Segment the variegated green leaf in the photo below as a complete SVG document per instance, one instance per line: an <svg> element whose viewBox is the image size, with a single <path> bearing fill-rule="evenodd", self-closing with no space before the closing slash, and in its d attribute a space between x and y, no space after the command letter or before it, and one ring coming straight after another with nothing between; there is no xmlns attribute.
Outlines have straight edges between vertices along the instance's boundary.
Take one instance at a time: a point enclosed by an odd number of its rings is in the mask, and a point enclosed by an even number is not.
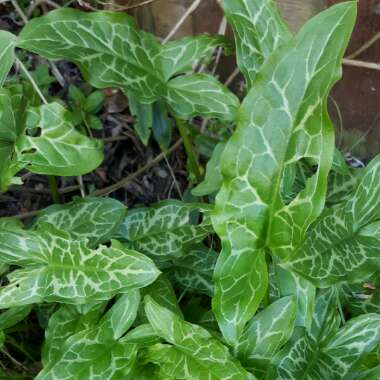
<svg viewBox="0 0 380 380"><path fill-rule="evenodd" d="M178 304L177 298L174 290L170 281L166 278L164 274L161 274L152 284L142 289L142 297L149 295L153 300L177 315L183 318L182 312ZM145 309L143 304L139 311L139 323L147 323L148 320L145 314Z"/></svg>
<svg viewBox="0 0 380 380"><path fill-rule="evenodd" d="M373 368L369 370L360 372L352 373L345 378L343 379L346 380L378 380L380 377L380 365L378 366Z"/></svg>
<svg viewBox="0 0 380 380"><path fill-rule="evenodd" d="M281 298L256 315L248 324L246 329L242 335L237 348L238 356L243 365L248 368L257 373L258 377L265 374L270 361L279 350L288 340L292 335L297 313L297 301L295 296Z"/></svg>
<svg viewBox="0 0 380 380"><path fill-rule="evenodd" d="M338 294L335 288L332 288L320 291L316 300L313 314L312 323L308 330L310 338L317 344L322 345L331 339L338 331L340 323L340 317L337 311Z"/></svg>
<svg viewBox="0 0 380 380"><path fill-rule="evenodd" d="M221 159L223 182L222 188L217 197L213 223L215 229L222 241L222 250L215 272L215 293L213 308L225 338L230 342L237 342L245 323L252 317L265 293L267 278L265 258L265 249L270 248L274 254L280 257L286 257L302 243L308 228L320 214L324 205L328 173L331 167L334 149L332 125L326 110L327 98L330 88L341 75L341 60L355 21L356 5L352 2L337 5L316 16L305 25L295 38L274 53L263 66L253 87L241 107L237 130L228 142ZM287 205L281 197L281 184L287 166L292 165L304 158L312 158L317 166L315 173L306 183L305 188Z"/></svg>
<svg viewBox="0 0 380 380"><path fill-rule="evenodd" d="M27 120L27 113L29 97L26 86L14 85L7 89L0 89L0 191L4 191L14 180L13 178L18 171L25 167L35 173L67 176L85 174L96 168L103 161L102 144L99 140L90 139L78 132L70 122L67 110L58 103L53 103L29 110L29 116Z"/></svg>
<svg viewBox="0 0 380 380"><path fill-rule="evenodd" d="M42 363L44 367L48 365L56 362L59 358L62 347L66 340L73 335L90 328L95 327L105 306L104 301L96 307L84 314L80 313L75 305L63 305L51 316L46 330L45 331L45 340L42 351Z"/></svg>
<svg viewBox="0 0 380 380"><path fill-rule="evenodd" d="M67 59L78 65L84 77L94 86L98 88L116 87L122 89L143 103L152 103L165 98L175 113L184 118L189 118L198 115L232 121L235 117L239 102L232 93L213 77L205 74L198 74L170 79L175 74L186 72L193 61L206 59L218 45L224 44L224 38L218 37L201 36L161 45L153 36L138 29L133 19L124 14L107 12L86 13L71 9L60 9L40 18L34 19L27 24L19 35L17 46L30 50L50 59ZM143 141L147 140L147 130L143 134ZM204 102L208 102L208 107L204 107Z"/></svg>
<svg viewBox="0 0 380 380"><path fill-rule="evenodd" d="M4 30L0 30L0 87L2 86L15 60L15 50L16 36Z"/></svg>
<svg viewBox="0 0 380 380"><path fill-rule="evenodd" d="M283 266L289 269L295 271L321 287L327 287L335 283L347 281L354 283L366 279L375 272L380 270L380 250L379 246L380 232L379 212L380 198L380 156L377 156L367 168L354 192L347 202L338 205L325 211L323 216L309 232L308 236L304 243Z"/></svg>
<svg viewBox="0 0 380 380"><path fill-rule="evenodd" d="M137 352L137 346L133 344L129 344L116 342L103 342L100 329L92 329L88 330L84 330L74 335L66 341L63 347L65 352L59 359L54 366L45 368L35 379L38 380L54 380L59 379L63 380L92 379L112 380L123 375L127 371L131 369Z"/></svg>
<svg viewBox="0 0 380 380"><path fill-rule="evenodd" d="M204 180L197 186L192 190L192 194L199 197L211 194L218 191L221 188L223 179L221 172L221 158L223 151L225 147L225 143L220 143L216 145L211 158L207 164L205 176Z"/></svg>
<svg viewBox="0 0 380 380"><path fill-rule="evenodd" d="M254 379L254 377L243 369L230 355L227 348L221 343L215 339L204 329L199 326L188 323L183 320L175 314L159 305L149 297L145 297L145 304L146 313L151 324L156 333L172 345L160 344L151 347L147 356L147 360L151 361L161 367L161 376L165 375L168 378L199 380L207 379L212 380L235 379L237 380Z"/></svg>
<svg viewBox="0 0 380 380"><path fill-rule="evenodd" d="M208 215L209 207L201 204L189 204L178 201L171 200L161 202L148 208L131 209L119 229L118 236L127 241L129 247L152 257L159 263L162 263L172 259L183 255L183 249L188 245L202 241L208 234L212 232L212 227ZM205 213L204 220L199 224L193 221L200 211Z"/></svg>
<svg viewBox="0 0 380 380"><path fill-rule="evenodd" d="M5 191L12 182L14 175L24 166L18 162L14 153L16 141L23 133L25 128L25 124L27 100L23 95L23 87L19 85L15 85L6 89L4 88L0 89L0 191Z"/></svg>
<svg viewBox="0 0 380 380"><path fill-rule="evenodd" d="M41 224L46 223L52 224L57 228L68 232L74 240L88 239L90 247L95 247L100 243L107 242L113 235L125 217L126 207L121 203L114 199L108 198L100 198L88 197L86 198L78 198L72 202L67 203L63 205L53 205L43 210L39 215L34 224L34 229L38 229Z"/></svg>
<svg viewBox="0 0 380 380"><path fill-rule="evenodd" d="M329 356L339 359L341 365L345 367L345 371L347 371L360 359L362 355L366 354L374 350L380 343L380 314L367 314L352 319L345 324L329 342L324 351Z"/></svg>
<svg viewBox="0 0 380 380"><path fill-rule="evenodd" d="M339 203L346 202L352 195L353 190L355 189L360 179L361 174L363 173L363 169L353 169L347 174L343 174L335 172L331 172L328 179L328 187L326 199L326 205L331 206L335 205Z"/></svg>
<svg viewBox="0 0 380 380"><path fill-rule="evenodd" d="M78 132L70 122L68 111L58 103L50 103L52 104L43 105L35 109L33 113L33 124L28 128L37 128L41 132L40 136L26 135L22 135L17 139L16 146L16 152L20 163L27 165L29 170L35 173L53 175L68 176L83 175L93 170L100 165L103 159L102 144L99 140L91 139Z"/></svg>
<svg viewBox="0 0 380 380"><path fill-rule="evenodd" d="M286 270L277 265L274 265L275 276L277 289L282 297L288 296L292 295L296 297L298 306L297 309L297 313L295 325L310 328L313 316L316 292L315 286L309 281L297 274Z"/></svg>
<svg viewBox="0 0 380 380"><path fill-rule="evenodd" d="M140 303L141 296L138 289L134 289L120 296L112 307L99 322L99 327L102 331L103 334L108 334L110 339L117 341L127 332L136 318Z"/></svg>
<svg viewBox="0 0 380 380"><path fill-rule="evenodd" d="M0 262L4 264L13 264L22 266L29 264L33 265L35 261L33 255L43 250L42 242L37 237L37 236L29 231L23 229L22 225L17 227L12 224L7 224L0 227Z"/></svg>
<svg viewBox="0 0 380 380"><path fill-rule="evenodd" d="M265 61L277 48L288 41L291 37L289 30L283 21L277 10L273 0L223 0L222 2L224 13L234 32L237 54L237 62L240 69L244 75L249 88L254 84L258 72Z"/></svg>
<svg viewBox="0 0 380 380"><path fill-rule="evenodd" d="M120 378L132 368L137 351L137 346L134 344L119 341L119 339L129 328L133 322L136 315L139 303L139 292L135 290L121 296L112 307L94 327L91 322L86 330L83 325L79 332L71 336L63 342L59 350L53 360L45 364L44 368L36 378L36 380L59 379L71 380L78 379L97 379L108 380Z"/></svg>
<svg viewBox="0 0 380 380"><path fill-rule="evenodd" d="M142 324L133 329L126 334L121 340L126 342L138 344L140 347L145 346L149 346L156 343L160 342L161 338L157 335L151 325L147 323L148 324Z"/></svg>
<svg viewBox="0 0 380 380"><path fill-rule="evenodd" d="M177 77L169 81L167 86L166 99L167 103L172 109L175 114L184 119L189 119L196 116L201 116L209 118L216 118L227 121L235 121L239 105L239 101L237 97L224 86L219 81L209 74L192 74Z"/></svg>
<svg viewBox="0 0 380 380"><path fill-rule="evenodd" d="M4 308L42 302L60 302L74 304L96 301L107 300L117 293L122 293L149 285L157 278L159 272L150 259L139 253L128 249L115 240L111 247L101 246L95 250L88 249L86 240L73 240L68 233L59 230L48 224L44 224L40 231L30 231L27 235L35 245L32 250L24 248L27 240L21 237L13 244L15 249L21 248L20 256L26 251L28 262L24 268L15 270L8 275L9 284L0 289L0 307ZM13 263L13 257L8 257L8 262ZM18 257L15 264L21 264Z"/></svg>
<svg viewBox="0 0 380 380"><path fill-rule="evenodd" d="M172 267L170 267L168 273L170 277L177 285L181 286L184 290L196 293L201 293L212 296L213 292L213 288L212 277L217 258L217 253L204 245L199 244L199 245L192 246L185 250L184 256L174 261Z"/></svg>
<svg viewBox="0 0 380 380"><path fill-rule="evenodd" d="M160 51L160 45L154 37L138 30L134 20L124 13L94 12L87 13L69 8L63 8L49 13L45 16L31 20L24 28L18 38L17 46L34 52L49 59L65 59L74 62L80 69L84 77L95 87L99 88L116 87L131 92L141 100L149 103L158 99L164 88L163 78L160 67L155 64L155 58Z"/></svg>
<svg viewBox="0 0 380 380"><path fill-rule="evenodd" d="M365 354L372 351L380 341L380 315L370 314L352 319L338 331L339 323L336 305L337 293L333 290L322 292L318 297L311 330L307 332L304 328L297 327L292 338L284 348L276 356L272 362L272 366L266 378L270 380L282 379L287 380L342 380Z"/></svg>
<svg viewBox="0 0 380 380"><path fill-rule="evenodd" d="M206 63L212 56L216 48L220 47L229 48L227 40L224 36L220 36L198 35L199 36L186 37L173 41L168 42L164 44L159 55L157 57L157 64L161 66L165 77L168 81L175 74L185 73L188 71L192 71L194 64Z"/></svg>

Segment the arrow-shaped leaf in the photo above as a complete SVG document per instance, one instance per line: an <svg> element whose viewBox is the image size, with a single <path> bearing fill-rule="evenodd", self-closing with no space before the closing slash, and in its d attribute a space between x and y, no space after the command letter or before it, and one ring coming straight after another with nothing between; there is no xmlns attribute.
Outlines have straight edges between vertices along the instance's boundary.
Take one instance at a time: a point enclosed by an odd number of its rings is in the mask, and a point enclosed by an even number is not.
<svg viewBox="0 0 380 380"><path fill-rule="evenodd" d="M60 349L52 359L53 360L46 363L43 369L36 378L36 380L51 380L59 378L63 380L92 379L112 380L121 378L132 368L137 351L137 345L131 343L121 342L119 338L127 331L133 322L136 315L139 304L139 292L135 290L121 296L107 313L97 323L92 321L88 324L89 328L83 330L84 325L82 323L82 329L77 333L71 336L63 342Z"/></svg>
<svg viewBox="0 0 380 380"><path fill-rule="evenodd" d="M279 14L273 1L271 0L223 0L222 2L224 13L234 32L237 54L237 59L238 65L245 77L249 88L251 88L262 65L269 56L281 45L289 41L291 37L290 32Z"/></svg>
<svg viewBox="0 0 380 380"><path fill-rule="evenodd" d="M212 230L211 222L207 214L209 210L209 206L198 204L190 204L178 201L171 200L161 202L148 208L131 209L119 229L118 236L127 241L129 247L152 257L160 263L164 263L176 257L180 257L184 254L183 250L187 245L202 241ZM200 211L205 213L204 220L198 224L198 219L197 215Z"/></svg>
<svg viewBox="0 0 380 380"><path fill-rule="evenodd" d="M353 283L365 280L371 275L380 269L380 249L379 245L380 233L379 211L380 199L380 156L377 156L366 169L359 183L349 200L325 211L323 216L309 232L308 236L303 245L293 255L288 262L283 264L286 268L295 271L321 287L327 287L335 283L347 281Z"/></svg>
<svg viewBox="0 0 380 380"><path fill-rule="evenodd" d="M81 314L75 305L63 305L50 317L48 325L45 331L45 340L42 351L42 362L44 367L58 360L64 343L71 336L84 330L94 327L98 321L103 310L106 305L102 302L96 307L84 314Z"/></svg>
<svg viewBox="0 0 380 380"><path fill-rule="evenodd" d="M238 357L245 367L252 370L259 375L265 374L270 361L279 350L288 340L292 334L297 313L297 301L295 296L281 298L273 303L255 316L248 324L237 347Z"/></svg>
<svg viewBox="0 0 380 380"><path fill-rule="evenodd" d="M342 380L361 358L367 353L372 351L380 341L380 315L374 314L369 314L352 319L348 322L338 331L336 303L328 301L334 293L325 292L319 298L314 316L314 324L309 334L304 328L297 327L293 336L283 350L278 353L272 362L272 367L265 379L272 380Z"/></svg>
<svg viewBox="0 0 380 380"><path fill-rule="evenodd" d="M221 159L223 180L223 186L217 196L213 224L222 241L222 250L215 272L215 293L213 307L223 333L227 341L236 343L246 322L252 317L265 293L267 282L265 249L270 248L278 257L286 257L303 242L307 229L323 210L328 174L331 167L334 149L332 125L326 110L326 103L329 90L341 74L341 60L352 30L356 13L356 5L351 2L337 5L318 15L306 24L295 38L274 53L263 66L253 87L242 105L237 130L228 142ZM282 183L286 167L304 158L313 158L317 166L316 172L307 181L304 189L289 203L285 203L281 195Z"/></svg>
<svg viewBox="0 0 380 380"><path fill-rule="evenodd" d="M36 18L28 22L18 37L17 46L34 52L49 59L65 59L74 62L80 69L83 75L94 87L101 88L114 87L133 92L139 99L149 103L158 99L163 88L163 78L160 67L155 66L155 58L160 51L160 45L154 37L146 33L139 31L133 18L123 13L99 12L82 12L69 8L62 8L40 18Z"/></svg>
<svg viewBox="0 0 380 380"><path fill-rule="evenodd" d="M209 74L190 74L192 75L179 76L169 81L167 86L166 101L175 113L180 117L184 119L188 119L200 115L209 118L216 118L228 121L235 121L239 105L239 101L237 97L224 86L219 81Z"/></svg>
<svg viewBox="0 0 380 380"><path fill-rule="evenodd" d="M40 174L67 176L83 175L95 169L103 161L102 144L99 140L90 139L78 132L70 122L69 116L67 110L58 103L52 103L41 107L34 109L33 119L34 123L28 127L33 128L37 128L41 131L41 136L26 135L22 135L17 139L16 146L16 150L19 162L27 166L30 171Z"/></svg>
<svg viewBox="0 0 380 380"><path fill-rule="evenodd" d="M147 356L149 360L161 366L161 373L168 378L185 378L197 380L209 379L212 380L243 380L248 379L252 380L255 378L243 369L231 356L225 346L215 339L204 329L199 326L188 323L175 314L157 304L149 297L145 297L145 310L151 325L158 335L172 345L156 345L151 347Z"/></svg>
<svg viewBox="0 0 380 380"><path fill-rule="evenodd" d="M89 197L85 198L79 198L63 205L53 205L43 210L39 215L34 224L34 229L38 229L41 224L46 223L53 225L57 228L68 232L74 240L79 240L88 239L90 246L95 247L100 243L105 243L111 238L125 217L126 207L121 203L114 199L108 198L102 198Z"/></svg>
<svg viewBox="0 0 380 380"><path fill-rule="evenodd" d="M115 240L111 247L101 246L95 250L90 249L86 240L73 240L69 234L46 223L41 230L25 232L31 241L35 243L33 250L25 248L26 240L21 237L14 243L13 248L17 250L22 248L15 262L12 256L7 255L5 262L25 265L24 269L18 269L8 274L9 284L0 289L0 307L5 308L40 302L60 302L74 304L96 301L107 300L117 293L123 293L136 288L140 288L148 285L155 280L159 272L150 259L139 253L128 249ZM22 254L26 254L25 262L19 259Z"/></svg>

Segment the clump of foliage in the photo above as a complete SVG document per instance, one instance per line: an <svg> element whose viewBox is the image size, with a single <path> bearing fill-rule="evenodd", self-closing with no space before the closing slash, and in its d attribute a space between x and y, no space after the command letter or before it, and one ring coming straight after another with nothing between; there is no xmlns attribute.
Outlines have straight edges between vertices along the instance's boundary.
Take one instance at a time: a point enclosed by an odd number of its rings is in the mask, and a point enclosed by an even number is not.
<svg viewBox="0 0 380 380"><path fill-rule="evenodd" d="M235 35L237 63L247 83L247 93L242 103L211 74L193 72L194 62L209 62L216 47L230 48L223 37L203 35L161 44L154 36L138 29L132 18L124 14L60 9L29 21L18 36L1 31L0 79L2 84L15 60L16 46L51 60L67 60L77 65L86 81L96 89L119 88L128 96L137 134L146 145L152 133L163 148L170 142L171 131L160 129L169 115L175 120L185 144L189 143L190 120L195 117L211 118L232 127L230 135L214 148L203 182L192 189L196 202L169 200L144 208L127 209L115 199L90 197L46 208L28 226L8 218L0 219L0 262L5 281L0 289L0 326L3 342L8 331L35 309L48 309L41 355L42 368L35 379L216 379L301 379L320 380L378 379L380 375L380 307L378 290L380 265L380 158L376 156L366 168L350 169L334 146L334 130L326 109L329 91L341 75L341 61L352 31L356 15L356 2L341 3L314 17L293 37L271 1L253 0L223 0L223 9ZM75 112L71 112L60 103L35 104L26 85L6 83L0 91L0 189L4 191L11 184L20 182L16 175L22 168L41 175L78 176L93 171L102 161L102 144L85 132L100 126L96 114L104 99L97 90L86 95L74 86L69 93ZM197 179L201 173L190 153L189 168Z"/></svg>

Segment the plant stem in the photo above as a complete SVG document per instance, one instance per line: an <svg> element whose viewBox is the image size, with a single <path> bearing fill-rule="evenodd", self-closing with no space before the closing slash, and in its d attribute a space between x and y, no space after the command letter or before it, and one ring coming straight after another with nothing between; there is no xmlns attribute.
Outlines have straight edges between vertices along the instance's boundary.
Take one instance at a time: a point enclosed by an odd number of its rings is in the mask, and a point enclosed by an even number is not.
<svg viewBox="0 0 380 380"><path fill-rule="evenodd" d="M48 182L52 198L54 203L60 203L60 199L58 187L56 177L52 176L47 176L48 180Z"/></svg>
<svg viewBox="0 0 380 380"><path fill-rule="evenodd" d="M47 100L38 86L34 79L25 66L18 58L16 58L16 62L27 77L30 82L42 101L45 105L48 104ZM57 181L55 177L53 176L47 176L50 189L52 197L54 203L60 203L59 193L58 190Z"/></svg>
<svg viewBox="0 0 380 380"><path fill-rule="evenodd" d="M202 177L201 173L199 169L199 165L195 156L193 148L187 131L186 123L182 120L176 117L175 118L176 122L180 135L182 139L185 150L189 161L190 169L194 174L196 178L197 183L200 183L202 181Z"/></svg>

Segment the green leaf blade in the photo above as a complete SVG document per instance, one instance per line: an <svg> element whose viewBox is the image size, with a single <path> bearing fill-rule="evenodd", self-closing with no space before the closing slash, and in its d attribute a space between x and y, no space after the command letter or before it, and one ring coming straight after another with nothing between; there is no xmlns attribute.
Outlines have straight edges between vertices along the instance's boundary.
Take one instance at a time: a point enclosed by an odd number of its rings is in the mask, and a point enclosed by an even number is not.
<svg viewBox="0 0 380 380"><path fill-rule="evenodd" d="M158 347L158 356L154 359L158 365L160 361L164 368L165 374L182 378L187 370L191 378L199 380L206 378L214 380L221 379L234 379L238 380L249 379L251 380L255 378L247 372L232 359L226 347L216 340L204 329L199 326L190 324L168 310L160 306L147 296L145 302L145 310L151 325L158 335L173 345L172 347L164 345Z"/></svg>
<svg viewBox="0 0 380 380"><path fill-rule="evenodd" d="M2 30L0 32L0 88L3 84L15 60L15 52L16 36L6 31Z"/></svg>
<svg viewBox="0 0 380 380"><path fill-rule="evenodd" d="M238 66L244 75L249 89L255 83L256 76L265 60L280 46L290 40L291 35L287 27L278 12L272 0L223 0L222 2L224 13L234 32L236 45Z"/></svg>
<svg viewBox="0 0 380 380"><path fill-rule="evenodd" d="M35 252L32 258L34 263L13 272L8 276L11 283L0 289L0 307L5 308L39 302L59 302L73 304L79 304L91 301L98 301L107 300L117 293L124 293L134 289L146 286L155 280L160 273L151 260L142 254L128 249L115 240L111 247L101 246L95 250L88 248L86 240L71 240L70 235L45 223L43 231L29 233L31 238L40 243L41 249Z"/></svg>
<svg viewBox="0 0 380 380"><path fill-rule="evenodd" d="M117 200L109 198L102 198L88 197L86 198L79 198L63 205L54 205L47 208L42 211L34 223L34 229L38 229L41 224L46 223L53 225L57 228L67 232L76 240L88 239L90 247L95 247L100 243L105 243L112 237L123 220L126 213L126 207Z"/></svg>
<svg viewBox="0 0 380 380"><path fill-rule="evenodd" d="M28 169L34 173L51 175L70 176L77 176L87 174L99 166L103 160L103 145L101 141L89 138L76 131L73 125L69 121L68 112L58 103L51 103L40 107L36 109L38 120L35 126L41 130L41 136L31 136L25 135L18 138L16 145L16 150L19 162L28 165Z"/></svg>
<svg viewBox="0 0 380 380"><path fill-rule="evenodd" d="M190 74L192 75L180 76L169 81L167 87L166 100L176 115L184 119L188 119L197 116L201 116L209 118L216 118L227 121L232 121L236 120L239 103L237 97L211 75L205 74Z"/></svg>
<svg viewBox="0 0 380 380"><path fill-rule="evenodd" d="M157 58L158 64L162 67L166 80L170 79L173 75L187 72L193 69L192 65L201 63L210 59L214 51L219 47L229 48L228 42L224 36L212 36L205 34L197 36L186 37L173 41L168 42L162 46L162 50Z"/></svg>
<svg viewBox="0 0 380 380"><path fill-rule="evenodd" d="M290 258L283 266L298 273L307 278L319 287L326 287L343 282L353 283L365 280L380 269L379 259L380 255L379 245L380 233L379 213L378 211L380 192L378 184L380 180L380 156L373 159L362 175L361 179L348 200L325 211L324 215L313 227L304 243Z"/></svg>
<svg viewBox="0 0 380 380"><path fill-rule="evenodd" d="M333 129L326 110L326 103L329 90L341 74L341 60L352 30L356 14L356 5L351 2L337 5L320 14L307 23L295 38L272 54L263 66L253 87L246 98L240 110L238 127L226 146L221 158L222 166L223 185L216 199L216 207L212 218L214 227L222 242L222 252L215 271L216 289L213 306L224 335L229 341L238 339L245 324L252 316L265 293L267 279L265 259L265 249L269 249L280 258L286 257L302 243L308 228L323 210L327 184L327 176L331 167L334 149ZM313 158L318 167L305 186L290 203L286 204L281 195L281 186L286 167L304 158ZM238 282L241 296L236 298ZM235 331L231 337L228 326ZM250 273L256 273L255 280ZM238 307L237 298L242 302Z"/></svg>
<svg viewBox="0 0 380 380"><path fill-rule="evenodd" d="M143 32L139 31L133 19L127 14L107 12L94 12L88 13L68 8L62 8L42 17L34 19L28 22L18 37L17 46L31 51L49 59L66 59L75 63L81 70L84 77L96 88L107 88L111 87L122 88L127 92L131 91L147 104L157 100L163 87L163 80L160 68L155 65L155 58L160 50L160 45L154 38Z"/></svg>
<svg viewBox="0 0 380 380"><path fill-rule="evenodd" d="M297 313L297 304L295 296L281 298L272 304L254 317L249 323L239 342L237 349L239 358L246 367L259 372L265 373L271 359L288 340L292 335Z"/></svg>

